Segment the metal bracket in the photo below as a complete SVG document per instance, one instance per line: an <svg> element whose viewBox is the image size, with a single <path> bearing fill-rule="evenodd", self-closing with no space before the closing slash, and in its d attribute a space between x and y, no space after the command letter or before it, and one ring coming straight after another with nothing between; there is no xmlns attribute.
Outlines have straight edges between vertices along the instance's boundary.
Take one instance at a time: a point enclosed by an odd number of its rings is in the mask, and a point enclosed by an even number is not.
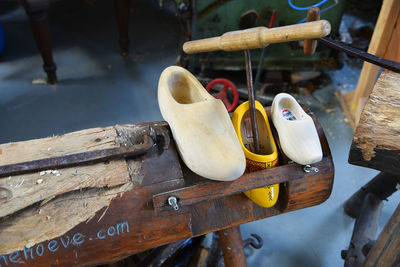
<svg viewBox="0 0 400 267"><path fill-rule="evenodd" d="M319 169L315 167L313 167L310 165L305 165L303 169L304 172L307 173L313 172L318 173L319 171Z"/></svg>
<svg viewBox="0 0 400 267"><path fill-rule="evenodd" d="M179 211L179 207L177 203L178 201L176 197L174 196L170 196L168 199L168 203L172 208L173 206L173 209L177 211L178 209Z"/></svg>

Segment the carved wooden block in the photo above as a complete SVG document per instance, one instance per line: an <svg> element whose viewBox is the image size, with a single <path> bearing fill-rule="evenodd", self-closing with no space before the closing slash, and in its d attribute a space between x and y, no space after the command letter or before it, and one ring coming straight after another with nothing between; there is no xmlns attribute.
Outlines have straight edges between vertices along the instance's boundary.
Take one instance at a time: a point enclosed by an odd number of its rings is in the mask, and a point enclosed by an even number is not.
<svg viewBox="0 0 400 267"><path fill-rule="evenodd" d="M300 175L303 167L294 163L283 167L278 176L281 182L278 203L272 208L263 208L255 204L240 192L247 190L249 184L237 182L235 190L231 192L222 186L225 182L213 181L195 175L182 164L173 143L167 151L155 146L150 152L142 156L108 163L101 163L74 168L82 181L78 183L72 178L74 170L62 169L58 170L61 175L43 179L42 183L47 184L51 178L58 179L67 185L59 187L50 186L43 197L34 190L28 194L18 193L20 199L26 199L29 205L20 205L19 211L11 212L3 211L7 216L0 218L0 266L46 266L53 265L67 266L76 265L83 266L114 262L139 252L183 239L201 235L244 223L319 204L328 198L332 189L334 170L331 154L323 131L311 112L307 111L314 119L323 149L323 160L319 163L320 173ZM106 145L119 145L122 135L130 135L134 138L150 125L166 127L166 123L145 123L104 128L85 134L88 130L72 133L77 136L70 141L82 143L81 139L89 140L85 146L75 146L83 151L91 149L92 140L96 140L99 132L107 134L109 140L117 140ZM171 191L184 191L189 187L208 188L213 185L219 185L205 197L203 190L194 191L196 201L181 203L180 208L176 211L160 202L155 201L156 197ZM274 183L276 178L261 172L248 178L250 184ZM36 174L27 174L21 176L0 178L1 187L9 180L15 185L22 178ZM37 150L49 154L47 147L57 148L47 139L43 139L45 146ZM109 180L103 180L107 176L123 177L111 186L107 186ZM107 166L107 175L97 171L103 165ZM26 142L20 142L13 145L23 147ZM67 180L62 179L64 173L70 173ZM7 145L0 145L4 155ZM66 144L61 142L57 150ZM69 180L76 186L68 186ZM24 154L22 147L17 153ZM41 144L40 138L34 144ZM64 136L54 138L63 140ZM25 148L31 151L31 145ZM118 163L120 167L111 167ZM89 175L93 169L93 178ZM6 204L2 202L0 209Z"/></svg>

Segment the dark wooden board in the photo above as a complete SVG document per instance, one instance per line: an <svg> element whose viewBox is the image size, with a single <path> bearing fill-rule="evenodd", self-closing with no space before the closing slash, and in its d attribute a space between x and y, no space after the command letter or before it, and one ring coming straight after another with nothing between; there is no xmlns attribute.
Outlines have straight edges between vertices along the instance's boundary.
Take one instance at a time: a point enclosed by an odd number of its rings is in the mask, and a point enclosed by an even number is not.
<svg viewBox="0 0 400 267"><path fill-rule="evenodd" d="M333 162L327 141L319 124L312 113L307 111L312 115L317 127L323 149L324 159L321 163L321 175L305 175L292 181L291 174L298 175L298 170L293 171L289 168L287 172L287 182L280 184L280 196L276 205L272 208L263 208L255 204L242 193L224 195L217 198L208 197L200 202L196 202L191 205L183 205L177 212L169 208L158 212L153 205L153 196L166 192L198 184L208 183L208 180L195 176L182 165L182 173L175 168L179 162L179 158L173 146L164 152L156 152L150 156L141 158L144 167L140 170L142 175L138 181L134 181L134 187L130 190L113 199L108 207L97 212L95 217L87 222L83 222L61 236L35 245L32 248L13 252L7 255L0 255L0 265L5 266L47 266L51 265L60 266L68 266L75 265L84 266L115 262L130 255L152 248L187 238L201 235L256 220L320 204L329 197L332 189L334 172ZM172 166L170 177L165 173L170 169L165 166ZM253 178L259 180L255 172ZM153 171L159 168L163 169L158 172Z"/></svg>

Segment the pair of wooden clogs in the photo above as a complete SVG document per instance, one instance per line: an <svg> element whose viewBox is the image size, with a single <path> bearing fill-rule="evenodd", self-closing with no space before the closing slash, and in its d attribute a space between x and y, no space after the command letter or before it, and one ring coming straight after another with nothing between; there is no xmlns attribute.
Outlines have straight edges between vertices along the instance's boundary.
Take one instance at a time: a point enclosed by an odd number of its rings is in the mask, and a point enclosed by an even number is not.
<svg viewBox="0 0 400 267"><path fill-rule="evenodd" d="M208 179L224 181L231 181L241 176L246 171L251 171L273 167L278 163L278 155L275 143L273 139L265 110L260 103L256 101L256 116L258 123L261 148L261 153L257 154L251 152L252 137L248 114L249 110L247 101L239 106L232 115L232 121L222 101L211 96L191 73L180 67L172 66L165 69L160 77L158 91L158 101L162 116L169 124L177 147L183 161L192 171ZM322 159L322 151L317 132L311 117L306 114L293 97L287 94L281 93L275 97L272 107L272 119L278 133L283 152L292 160L302 165L311 164ZM248 191L246 195L258 204L265 207L272 206L276 201L279 190L278 184L267 187ZM269 199L266 203L263 199L267 195ZM257 201L260 194L261 200Z"/></svg>

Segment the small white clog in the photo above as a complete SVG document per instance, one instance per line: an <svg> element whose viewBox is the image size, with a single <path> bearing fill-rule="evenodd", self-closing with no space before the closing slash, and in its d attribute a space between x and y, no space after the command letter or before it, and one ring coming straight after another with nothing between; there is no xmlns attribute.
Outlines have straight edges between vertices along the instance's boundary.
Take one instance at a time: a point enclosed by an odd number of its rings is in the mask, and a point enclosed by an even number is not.
<svg viewBox="0 0 400 267"><path fill-rule="evenodd" d="M222 101L211 96L194 76L183 67L172 66L165 69L161 74L158 87L158 101L161 113L163 117L169 124L176 144L182 159L189 169L199 175L212 180L229 181L233 180L241 176L244 172L246 165L245 157L239 141L232 124L228 113Z"/></svg>
<svg viewBox="0 0 400 267"><path fill-rule="evenodd" d="M285 93L281 93L274 97L272 108L272 121L278 133L282 149L288 158L299 164L306 165L321 161L322 157L322 151L319 137L312 118L308 115L305 112L298 103L291 95Z"/></svg>

